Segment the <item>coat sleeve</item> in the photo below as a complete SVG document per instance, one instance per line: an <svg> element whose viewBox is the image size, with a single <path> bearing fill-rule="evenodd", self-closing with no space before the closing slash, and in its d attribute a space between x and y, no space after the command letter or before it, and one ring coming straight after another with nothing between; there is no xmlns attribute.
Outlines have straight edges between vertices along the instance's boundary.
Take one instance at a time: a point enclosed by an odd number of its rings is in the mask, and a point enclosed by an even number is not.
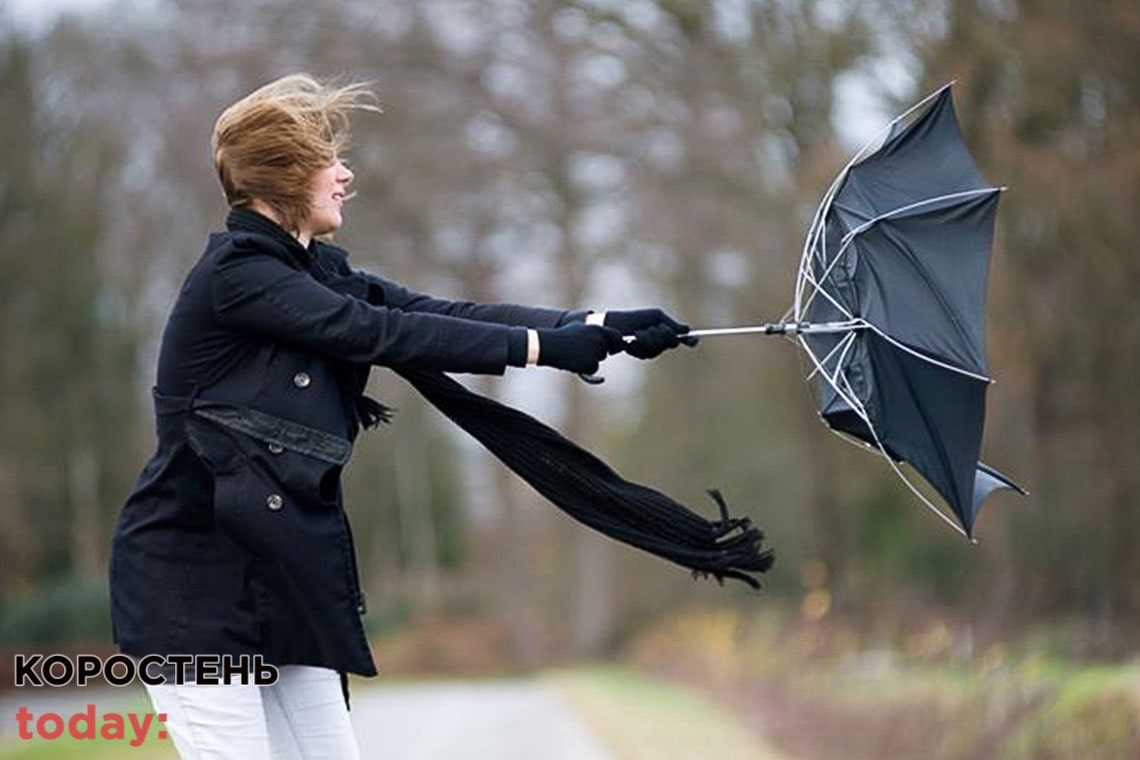
<svg viewBox="0 0 1140 760"><path fill-rule="evenodd" d="M562 310L506 303L479 303L441 299L414 291L398 283L358 270L357 274L368 279L370 293L381 293L384 305L410 313L439 314L467 320L505 325L538 328L558 327L573 321L583 321L587 312Z"/></svg>
<svg viewBox="0 0 1140 760"><path fill-rule="evenodd" d="M355 363L485 374L502 374L510 362L517 359L519 344L525 348L525 332L519 328L471 321L442 313L417 313L369 303L327 288L307 273L289 266L282 260L255 247L232 244L218 254L213 271L213 309L219 324L227 329L247 333Z"/></svg>

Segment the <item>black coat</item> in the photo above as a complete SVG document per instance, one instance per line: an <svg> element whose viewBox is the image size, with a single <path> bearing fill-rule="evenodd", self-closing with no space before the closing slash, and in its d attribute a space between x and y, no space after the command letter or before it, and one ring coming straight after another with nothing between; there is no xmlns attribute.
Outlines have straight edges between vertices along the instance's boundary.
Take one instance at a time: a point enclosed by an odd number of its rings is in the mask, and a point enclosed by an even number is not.
<svg viewBox="0 0 1140 760"><path fill-rule="evenodd" d="M121 512L113 542L111 562L112 618L116 643L128 654L262 654L270 664L307 664L366 675L377 673L360 620L364 610L351 533L343 507L340 475L361 425L362 393L371 365L499 375L519 358L521 326L548 327L583 318L581 313L499 304L475 304L435 299L349 267L344 250L316 240L306 249L271 221L250 211L234 210L227 220L227 231L213 234L203 255L187 277L164 331L154 392L158 445Z"/></svg>

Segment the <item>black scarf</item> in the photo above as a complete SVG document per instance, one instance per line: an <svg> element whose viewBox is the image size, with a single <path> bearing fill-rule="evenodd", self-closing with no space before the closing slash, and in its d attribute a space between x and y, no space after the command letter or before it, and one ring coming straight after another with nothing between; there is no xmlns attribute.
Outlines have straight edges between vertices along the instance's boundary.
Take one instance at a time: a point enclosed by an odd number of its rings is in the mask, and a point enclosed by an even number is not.
<svg viewBox="0 0 1140 760"><path fill-rule="evenodd" d="M708 491L720 507L720 520L708 520L656 490L623 479L603 461L525 413L472 392L442 372L396 369L425 399L481 443L513 471L570 516L608 536L686 567L699 576L712 576L722 583L725 578L736 578L758 589L759 583L751 574L767 572L774 560L771 549L761 550L763 534L747 517L730 518L724 500L716 490Z"/></svg>

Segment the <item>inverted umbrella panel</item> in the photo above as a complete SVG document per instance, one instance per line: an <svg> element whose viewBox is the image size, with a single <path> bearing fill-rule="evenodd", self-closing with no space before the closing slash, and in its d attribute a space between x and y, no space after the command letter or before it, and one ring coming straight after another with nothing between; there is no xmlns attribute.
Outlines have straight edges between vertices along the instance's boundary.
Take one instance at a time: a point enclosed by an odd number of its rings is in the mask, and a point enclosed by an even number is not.
<svg viewBox="0 0 1140 760"><path fill-rule="evenodd" d="M693 331L697 337L755 333L792 335L808 357L822 418L832 429L878 450L923 503L968 537L984 498L999 487L1024 491L1005 476L979 462L989 381L984 342L984 315L990 251L1001 188L990 186L981 176L960 132L948 84L894 120L854 156L825 192L807 234L797 276L792 308L781 321L754 326ZM897 466L902 461L910 465L947 502L953 520L931 502Z"/></svg>

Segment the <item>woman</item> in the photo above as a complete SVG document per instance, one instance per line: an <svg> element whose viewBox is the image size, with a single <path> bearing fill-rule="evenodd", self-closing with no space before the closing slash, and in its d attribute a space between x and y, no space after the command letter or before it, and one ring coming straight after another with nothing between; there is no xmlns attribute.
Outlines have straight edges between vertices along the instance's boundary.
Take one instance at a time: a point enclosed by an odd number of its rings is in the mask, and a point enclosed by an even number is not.
<svg viewBox="0 0 1140 760"><path fill-rule="evenodd" d="M349 526L343 509L340 476L359 429L385 419L386 409L362 395L370 367L500 374L508 367L544 366L591 374L608 355L623 350L647 359L677 345L688 328L656 309L603 313L443 301L349 267L346 252L320 238L339 229L354 173L339 159L348 138L348 113L367 106L368 92L358 85L334 87L294 74L259 89L222 112L213 134L214 161L230 208L225 231L211 234L204 253L185 280L163 334L154 393L158 447L124 506L114 537L111 572L114 635L123 652L134 656L183 654L259 655L280 670L277 684L148 684L149 694L183 758L358 757L343 694L346 673L377 674L360 619L365 610Z"/></svg>

